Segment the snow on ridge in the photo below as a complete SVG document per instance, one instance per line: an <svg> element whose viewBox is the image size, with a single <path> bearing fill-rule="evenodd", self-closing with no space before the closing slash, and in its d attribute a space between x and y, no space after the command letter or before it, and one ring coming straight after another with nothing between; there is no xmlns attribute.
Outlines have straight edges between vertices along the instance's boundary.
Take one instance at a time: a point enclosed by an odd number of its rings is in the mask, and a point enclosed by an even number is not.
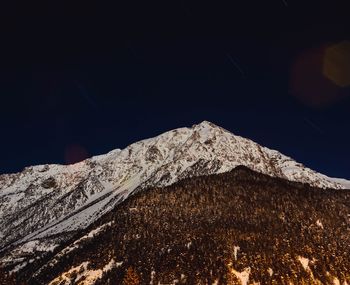
<svg viewBox="0 0 350 285"><path fill-rule="evenodd" d="M258 158L263 157L273 161L276 165L282 171L284 178L295 181L299 181L301 172L312 171L312 176L309 172L306 180L310 179L310 181L302 181L316 186L342 188L350 187L350 181L343 179L333 178L314 172L277 151L262 147L250 140L236 135L208 121L204 121L199 124L193 125L191 129L185 127L171 130L157 136L139 141L132 144L123 149L116 149L104 154L92 157L84 161L69 165L59 165L57 164L26 167L23 172L15 174L8 174L0 175L0 189L5 190L13 187L1 188L7 183L2 183L1 176L20 176L16 179L25 182L29 172L35 179L47 176L65 174L63 178L66 179L69 174L74 176L85 175L92 170L90 164L95 163L99 165L108 164L119 170L128 170L117 166L119 164L128 164L137 163L141 166L148 166L145 161L147 150L153 146L157 148L162 156L157 158L155 163L167 162L166 156L171 155L171 158L175 158L176 154L171 152L177 147L184 143L193 136L196 138L191 143L205 144L207 140L212 139L220 140L231 146L231 147L226 147L217 143L212 145L210 150L199 149L186 153L189 155L197 155L208 159L212 159L216 156L227 164L226 157L219 153L220 149L231 150L231 153L239 157L242 153L248 155L250 154ZM230 171L235 166L249 164L247 166L263 173L272 174L265 170L263 166L259 166L259 162L255 162L256 168L248 162L238 159L235 165L232 163L227 167L223 166L220 172ZM318 186L316 180L323 181ZM203 150L207 154L212 155L201 155ZM315 179L311 179L314 174L317 174ZM232 147L237 150L232 152Z"/></svg>
<svg viewBox="0 0 350 285"><path fill-rule="evenodd" d="M339 184L343 186L344 189L350 189L350 181L342 178L338 178L326 177L329 179L334 182Z"/></svg>

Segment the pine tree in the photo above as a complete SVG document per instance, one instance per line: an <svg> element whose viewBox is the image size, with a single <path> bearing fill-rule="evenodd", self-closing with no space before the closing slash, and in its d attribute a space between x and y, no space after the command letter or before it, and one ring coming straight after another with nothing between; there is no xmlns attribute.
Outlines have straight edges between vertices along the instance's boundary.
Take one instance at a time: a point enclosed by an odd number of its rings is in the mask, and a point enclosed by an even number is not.
<svg viewBox="0 0 350 285"><path fill-rule="evenodd" d="M138 275L135 270L131 267L129 267L124 277L123 281L123 285L138 285L140 284L140 280Z"/></svg>
<svg viewBox="0 0 350 285"><path fill-rule="evenodd" d="M14 285L16 284L15 277L12 275L11 275L2 268L0 266L0 285Z"/></svg>

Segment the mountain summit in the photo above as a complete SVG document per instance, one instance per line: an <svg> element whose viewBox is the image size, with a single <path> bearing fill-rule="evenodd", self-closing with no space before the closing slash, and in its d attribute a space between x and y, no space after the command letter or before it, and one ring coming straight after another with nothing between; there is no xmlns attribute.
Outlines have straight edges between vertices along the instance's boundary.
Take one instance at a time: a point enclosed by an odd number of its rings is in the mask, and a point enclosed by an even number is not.
<svg viewBox="0 0 350 285"><path fill-rule="evenodd" d="M116 149L104 155L96 156L72 165L42 165L25 168L21 173L1 175L0 180L0 247L2 252L7 252L0 261L6 264L17 264L17 271L36 255L51 251L72 237L78 231L86 228L134 193L153 187L165 187L183 179L229 172L240 165L262 174L295 182L303 183L313 187L339 189L346 188L348 181L327 177L308 168L275 150L268 149L248 139L238 136L206 120L189 128L180 128L166 132L156 137L134 143L122 150Z"/></svg>
<svg viewBox="0 0 350 285"><path fill-rule="evenodd" d="M255 171L272 176L309 184L316 187L340 189L345 188L345 184L309 169L277 151L263 147L252 141L235 135L228 131L208 121L203 122L190 128L180 128L166 132L156 137L134 143L122 150L116 149L104 155L97 156L72 165L45 165L28 167L21 173L0 176L0 216L5 217L0 222L1 247L14 243L18 243L83 228L87 226L118 203L124 200L132 193L151 186L166 186L184 178L228 172L238 166L245 166Z"/></svg>

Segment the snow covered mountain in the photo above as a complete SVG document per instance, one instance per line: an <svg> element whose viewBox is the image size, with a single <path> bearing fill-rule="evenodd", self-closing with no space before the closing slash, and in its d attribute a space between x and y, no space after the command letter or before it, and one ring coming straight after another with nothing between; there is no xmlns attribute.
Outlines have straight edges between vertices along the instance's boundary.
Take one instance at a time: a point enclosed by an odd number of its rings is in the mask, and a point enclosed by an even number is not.
<svg viewBox="0 0 350 285"><path fill-rule="evenodd" d="M170 131L153 138L137 142L121 150L113 150L107 154L94 157L73 165L45 165L29 167L20 173L0 175L0 248L2 252L7 252L0 261L5 264L18 263L19 268L39 253L51 251L74 235L76 231L84 229L132 194L150 187L163 187L185 178L228 172L238 166L244 166L261 173L322 188L345 189L350 182L345 180L330 178L305 167L292 159L278 152L261 146L250 140L235 135L209 122L205 121L190 128L181 128Z"/></svg>

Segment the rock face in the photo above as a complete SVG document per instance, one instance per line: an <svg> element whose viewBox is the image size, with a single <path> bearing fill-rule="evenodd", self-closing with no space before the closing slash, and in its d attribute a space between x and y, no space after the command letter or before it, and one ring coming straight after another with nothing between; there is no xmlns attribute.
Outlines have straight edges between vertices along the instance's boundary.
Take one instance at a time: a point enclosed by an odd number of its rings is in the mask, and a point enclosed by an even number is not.
<svg viewBox="0 0 350 285"><path fill-rule="evenodd" d="M35 261L20 271L18 276L23 280L29 280L29 284L201 284L349 284L350 280L350 192L346 190L321 189L260 174L243 167L239 167L230 172L216 175L188 178L167 187L151 188L133 195L89 227L86 231L80 233L42 260ZM138 283L122 283L129 279L138 280Z"/></svg>
<svg viewBox="0 0 350 285"><path fill-rule="evenodd" d="M339 189L346 188L349 182L341 179L334 179L315 172L276 151L265 148L247 139L235 135L206 121L191 128L182 128L170 131L153 138L135 143L122 150L115 150L105 155L97 156L73 165L48 165L29 167L19 174L0 175L0 263L15 272L22 272L30 265L46 259L73 239L80 238L87 228L103 219L116 209L132 194L141 195L147 189L156 187L161 188L182 180L202 176L226 173L239 166L244 166L256 172L291 181L304 183L305 187L313 186L322 189L328 188ZM91 274L104 275L108 268ZM86 270L91 265L83 264ZM118 260L112 260L117 264ZM242 273L244 277L248 273Z"/></svg>

